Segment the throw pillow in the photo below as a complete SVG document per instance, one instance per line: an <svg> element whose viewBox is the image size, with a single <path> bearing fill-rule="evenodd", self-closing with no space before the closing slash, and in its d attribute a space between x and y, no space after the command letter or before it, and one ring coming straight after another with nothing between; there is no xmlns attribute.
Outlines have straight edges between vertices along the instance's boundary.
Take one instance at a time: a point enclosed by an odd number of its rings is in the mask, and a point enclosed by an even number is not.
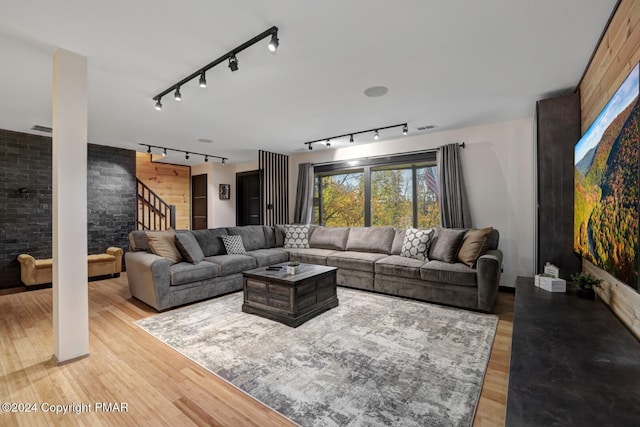
<svg viewBox="0 0 640 427"><path fill-rule="evenodd" d="M444 228L438 228L436 232L433 244L431 246L429 258L433 260L437 260L449 263L453 263L456 260L456 256L462 240L466 234L465 230L448 229Z"/></svg>
<svg viewBox="0 0 640 427"><path fill-rule="evenodd" d="M285 230L284 243L283 248L296 248L309 249L309 233L310 227L307 225L284 225Z"/></svg>
<svg viewBox="0 0 640 427"><path fill-rule="evenodd" d="M428 260L427 252L428 252L430 242L434 233L434 229L420 229L410 228L405 231L405 236L402 248L401 249L400 256L424 261Z"/></svg>
<svg viewBox="0 0 640 427"><path fill-rule="evenodd" d="M203 260L205 256L196 239L190 232L186 232L182 233L176 233L176 246L185 260L193 264L196 264Z"/></svg>
<svg viewBox="0 0 640 427"><path fill-rule="evenodd" d="M170 228L170 229L162 231L146 231L147 238L149 246L152 252L169 260L172 265L182 261L182 257L176 246L176 234L174 230Z"/></svg>
<svg viewBox="0 0 640 427"><path fill-rule="evenodd" d="M463 263L470 267L474 266L478 258L483 255L487 251L492 230L493 230L492 226L481 229L470 229L465 236L457 256L458 261Z"/></svg>
<svg viewBox="0 0 640 427"><path fill-rule="evenodd" d="M240 235L225 235L221 237L223 241L227 254L246 254L246 252L242 239Z"/></svg>

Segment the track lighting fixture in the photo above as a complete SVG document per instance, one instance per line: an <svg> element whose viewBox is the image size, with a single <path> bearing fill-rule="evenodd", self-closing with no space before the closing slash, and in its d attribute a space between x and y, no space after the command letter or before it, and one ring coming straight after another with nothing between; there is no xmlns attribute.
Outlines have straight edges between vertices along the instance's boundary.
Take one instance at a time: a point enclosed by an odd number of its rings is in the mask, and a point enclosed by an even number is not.
<svg viewBox="0 0 640 427"><path fill-rule="evenodd" d="M229 62L228 67L232 70L230 71L234 72L238 70L238 60L236 56L234 55L229 58Z"/></svg>
<svg viewBox="0 0 640 427"><path fill-rule="evenodd" d="M221 164L224 165L226 164L226 159L224 158L221 159Z"/></svg>
<svg viewBox="0 0 640 427"><path fill-rule="evenodd" d="M237 71L239 62L236 55L260 41L270 36L271 38L267 48L271 53L275 53L279 45L278 28L274 26L272 27L230 51L181 80L153 97L156 102L155 106L158 111L162 109L161 97L175 90L174 98L178 101L181 99L180 88L183 85L199 77L199 86L205 88L207 85L205 72L228 59L228 67L233 71Z"/></svg>
<svg viewBox="0 0 640 427"><path fill-rule="evenodd" d="M208 162L210 157L221 159L223 166L228 159L224 157L207 154L190 152L183 150L172 148L168 148L160 146L153 145L141 143L138 144L147 147L146 153L151 153L151 148L157 148L158 150L162 150L162 156L166 156L168 151L173 151L183 153L185 153L185 159L189 160L191 154L198 155L204 157L204 162Z"/></svg>
<svg viewBox="0 0 640 427"><path fill-rule="evenodd" d="M303 143L308 145L308 149L311 150L313 149L312 144L322 142L328 147L331 146L330 140L333 140L349 136L349 143L354 143L354 136L360 134L374 132L374 139L378 141L380 137L379 132L381 130L389 129L398 127L402 127L403 136L408 133L408 123L400 123L400 124L364 130L356 132L352 132L327 138L323 138Z"/></svg>
<svg viewBox="0 0 640 427"><path fill-rule="evenodd" d="M272 34L272 35L271 39L268 45L268 50L273 54L275 54L279 45L279 40L277 36L277 31Z"/></svg>

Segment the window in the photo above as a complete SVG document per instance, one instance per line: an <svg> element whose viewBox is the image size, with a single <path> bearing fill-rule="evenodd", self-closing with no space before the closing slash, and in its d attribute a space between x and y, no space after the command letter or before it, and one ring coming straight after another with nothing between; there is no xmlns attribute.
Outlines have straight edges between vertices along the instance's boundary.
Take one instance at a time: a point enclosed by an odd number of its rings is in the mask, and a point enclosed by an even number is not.
<svg viewBox="0 0 640 427"><path fill-rule="evenodd" d="M365 160L356 165L352 162L315 167L314 223L331 227L344 226L394 226L400 228L407 228L411 227L428 228L438 225L440 221L438 204L437 171L435 164L435 152Z"/></svg>
<svg viewBox="0 0 640 427"><path fill-rule="evenodd" d="M363 170L354 170L356 171L340 172L323 175L316 175L315 195L314 200L320 201L320 203L314 203L315 207L314 212L314 221L329 227L350 226L364 226L365 222L364 213L364 174Z"/></svg>

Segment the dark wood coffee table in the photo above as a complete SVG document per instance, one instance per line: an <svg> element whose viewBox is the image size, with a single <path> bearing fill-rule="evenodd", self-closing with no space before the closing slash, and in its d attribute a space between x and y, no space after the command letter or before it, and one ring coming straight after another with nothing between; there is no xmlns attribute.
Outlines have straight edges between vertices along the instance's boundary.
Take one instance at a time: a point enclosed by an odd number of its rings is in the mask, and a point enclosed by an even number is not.
<svg viewBox="0 0 640 427"><path fill-rule="evenodd" d="M336 288L336 268L309 264L301 264L299 272L293 275L286 274L286 263L281 263L281 271L270 271L263 267L243 272L244 294L243 312L254 314L283 323L294 328L321 313L337 306L338 302Z"/></svg>

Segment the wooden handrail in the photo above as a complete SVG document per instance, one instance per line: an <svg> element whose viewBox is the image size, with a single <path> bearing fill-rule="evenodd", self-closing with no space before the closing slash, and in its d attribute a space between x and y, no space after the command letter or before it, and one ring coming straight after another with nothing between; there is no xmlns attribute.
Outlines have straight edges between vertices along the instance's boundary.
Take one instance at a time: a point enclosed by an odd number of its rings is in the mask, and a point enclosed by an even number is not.
<svg viewBox="0 0 640 427"><path fill-rule="evenodd" d="M170 205L167 203L150 188L137 178L137 198L136 221L138 229L147 230L162 230L170 227L175 229L176 216L175 211L175 205Z"/></svg>

